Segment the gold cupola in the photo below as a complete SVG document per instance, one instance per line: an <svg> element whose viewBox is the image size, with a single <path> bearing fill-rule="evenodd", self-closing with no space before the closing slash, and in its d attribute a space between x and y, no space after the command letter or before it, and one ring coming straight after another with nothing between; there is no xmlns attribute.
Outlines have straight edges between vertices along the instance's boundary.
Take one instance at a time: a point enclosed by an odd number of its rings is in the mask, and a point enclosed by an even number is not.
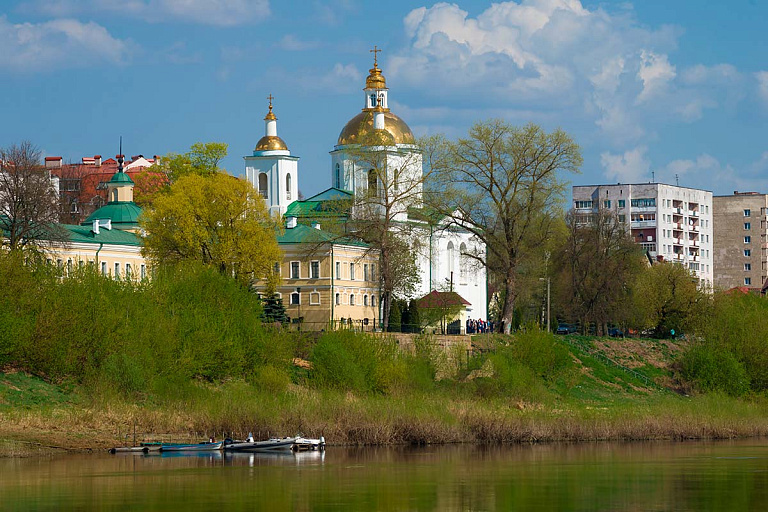
<svg viewBox="0 0 768 512"><path fill-rule="evenodd" d="M254 150L254 156L257 152L268 151L289 151L286 144L277 134L277 119L273 111L272 101L274 98L271 94L268 96L269 104L269 110L264 119L265 123L265 135L258 141Z"/></svg>

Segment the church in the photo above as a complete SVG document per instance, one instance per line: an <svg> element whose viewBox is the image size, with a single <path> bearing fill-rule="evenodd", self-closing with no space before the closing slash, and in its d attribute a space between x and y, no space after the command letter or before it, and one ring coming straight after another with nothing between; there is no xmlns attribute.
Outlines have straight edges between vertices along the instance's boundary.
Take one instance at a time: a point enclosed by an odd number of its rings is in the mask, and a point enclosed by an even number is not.
<svg viewBox="0 0 768 512"><path fill-rule="evenodd" d="M341 200L348 200L354 205L349 213L352 218L363 213L355 210L360 203L384 205L395 226L407 226L419 273L419 280L412 298L424 297L434 291L450 291L458 293L466 305L461 324L467 319L487 319L487 285L485 268L474 263L468 254L487 254L482 242L447 219L425 214L423 202L423 155L409 126L390 110L389 89L376 57L378 50L374 49L374 63L364 83L362 110L352 117L340 131L336 144L330 152L330 188L303 201L298 198L300 173L298 156L293 156L286 143L277 133L277 120L270 95L268 112L265 118L265 134L257 143L251 155L245 156L245 176L265 199L269 211L275 216L284 218L287 225L311 224L318 229L333 209L330 205ZM385 208L379 205L382 216ZM363 197L368 201L355 201Z"/></svg>

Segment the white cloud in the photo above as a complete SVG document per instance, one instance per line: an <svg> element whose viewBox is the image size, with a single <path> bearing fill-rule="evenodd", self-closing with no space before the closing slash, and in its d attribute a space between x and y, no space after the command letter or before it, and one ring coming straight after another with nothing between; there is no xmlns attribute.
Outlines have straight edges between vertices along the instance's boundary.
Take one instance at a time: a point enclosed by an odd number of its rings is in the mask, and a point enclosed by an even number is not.
<svg viewBox="0 0 768 512"><path fill-rule="evenodd" d="M303 41L299 39L295 36L291 34L287 34L279 41L278 46L283 49L289 51L303 51L311 49L317 48L318 44L317 42L309 41Z"/></svg>
<svg viewBox="0 0 768 512"><path fill-rule="evenodd" d="M676 77L675 67L670 64L666 55L658 55L652 52L646 51L641 51L641 64L637 76L643 83L643 89L637 98L637 102L641 103L649 100L660 94L663 94L671 81Z"/></svg>
<svg viewBox="0 0 768 512"><path fill-rule="evenodd" d="M22 12L32 12L57 17L99 13L119 14L145 20L152 23L172 21L221 26L234 26L265 18L270 15L269 0L32 0L21 7Z"/></svg>
<svg viewBox="0 0 768 512"><path fill-rule="evenodd" d="M758 92L760 96L764 101L768 102L768 71L761 71L754 74L757 81L758 87Z"/></svg>
<svg viewBox="0 0 768 512"><path fill-rule="evenodd" d="M604 168L604 173L608 181L622 183L638 183L647 179L650 171L650 162L646 156L647 147L643 146L639 146L620 154L613 154L606 152L601 154L601 163Z"/></svg>
<svg viewBox="0 0 768 512"><path fill-rule="evenodd" d="M97 63L122 64L130 57L132 42L113 38L105 28L93 22L85 23L69 19L60 19L37 24L28 23L16 24L9 23L5 16L0 16L0 46L3 50L0 54L0 67L11 70L31 72L51 70L61 68L90 67Z"/></svg>

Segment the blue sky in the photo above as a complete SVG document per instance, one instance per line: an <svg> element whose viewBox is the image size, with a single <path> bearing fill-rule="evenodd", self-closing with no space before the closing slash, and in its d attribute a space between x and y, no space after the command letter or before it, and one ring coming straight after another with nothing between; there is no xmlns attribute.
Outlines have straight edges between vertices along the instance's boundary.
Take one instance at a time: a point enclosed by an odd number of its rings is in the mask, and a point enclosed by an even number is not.
<svg viewBox="0 0 768 512"><path fill-rule="evenodd" d="M30 139L46 153L77 162L83 156L116 155L118 137L122 135L126 155L183 152L196 141L228 142L230 155L223 164L235 176L243 171L243 159L263 134L268 93L274 94L279 134L300 160L300 189L307 197L330 186L330 152L345 122L361 111L363 82L372 62L369 50L374 44L384 49L379 59L390 89L390 107L419 135L438 132L457 138L477 120L500 116L517 125L531 122L568 131L582 147L584 162L581 175L573 176L573 184L649 181L653 171L658 181L703 188L722 194L747 190L768 191L768 147L765 140L768 117L768 34L764 29L768 3L755 0L719 2L652 0L629 2L601 2L570 0L524 0L496 3L463 0L456 3L330 1L208 0L3 0L0 9L0 146Z"/></svg>

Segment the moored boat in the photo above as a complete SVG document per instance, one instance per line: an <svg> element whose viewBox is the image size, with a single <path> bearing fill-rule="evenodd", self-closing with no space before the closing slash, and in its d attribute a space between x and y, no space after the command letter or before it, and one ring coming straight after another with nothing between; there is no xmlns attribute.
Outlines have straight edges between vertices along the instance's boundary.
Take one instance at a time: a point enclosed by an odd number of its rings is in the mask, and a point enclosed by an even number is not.
<svg viewBox="0 0 768 512"><path fill-rule="evenodd" d="M149 451L147 447L143 446L134 446L130 447L114 447L108 450L110 454L123 453L132 453L136 454L141 453L146 453Z"/></svg>
<svg viewBox="0 0 768 512"><path fill-rule="evenodd" d="M245 441L234 441L230 443L225 443L224 449L228 451L251 452L286 451L290 451L295 443L296 437L272 438L262 441L255 441L250 433L248 437Z"/></svg>
<svg viewBox="0 0 768 512"><path fill-rule="evenodd" d="M299 436L295 440L293 447L292 446L293 451L325 451L325 440L323 436L317 439L313 438L307 438Z"/></svg>
<svg viewBox="0 0 768 512"><path fill-rule="evenodd" d="M181 452L204 451L217 451L222 449L223 442L219 441L220 442L206 442L194 444L163 444L160 448L160 452Z"/></svg>

